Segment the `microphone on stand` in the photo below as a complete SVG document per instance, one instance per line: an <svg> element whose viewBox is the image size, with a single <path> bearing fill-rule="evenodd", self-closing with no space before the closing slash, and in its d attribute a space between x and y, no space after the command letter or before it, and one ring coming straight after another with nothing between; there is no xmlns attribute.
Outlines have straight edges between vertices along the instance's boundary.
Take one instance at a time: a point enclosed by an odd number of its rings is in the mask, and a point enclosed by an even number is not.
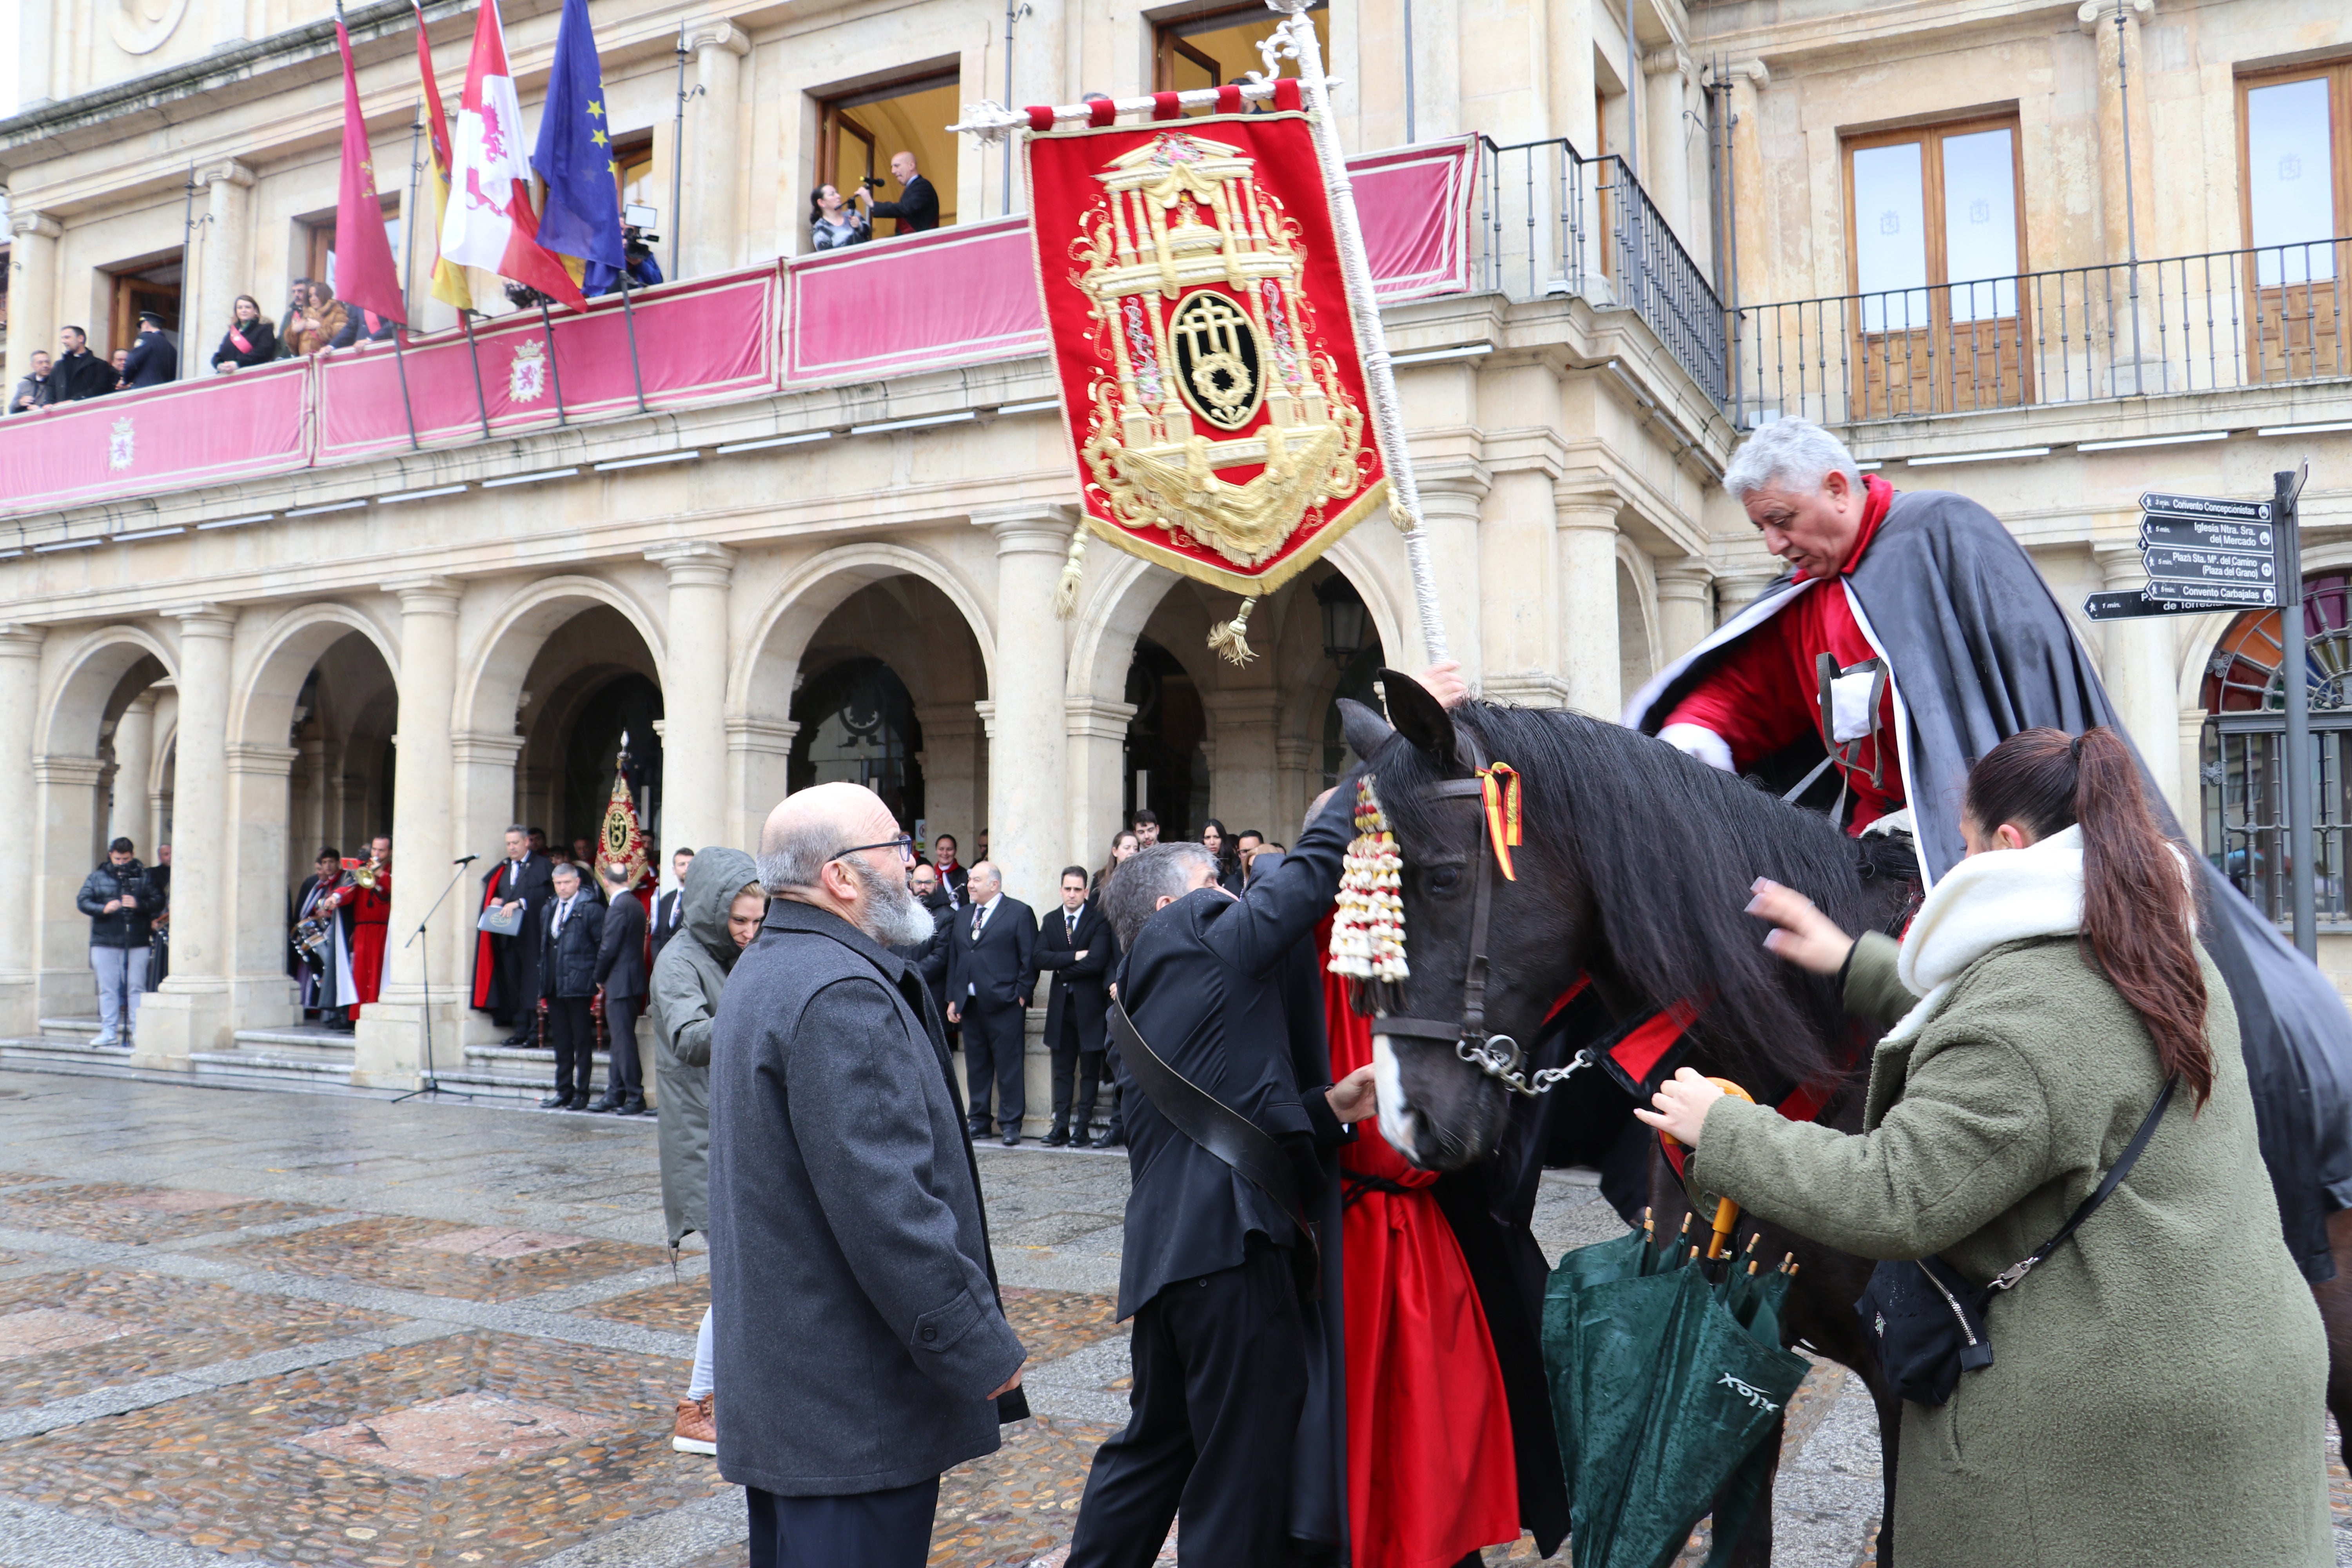
<svg viewBox="0 0 2352 1568"><path fill-rule="evenodd" d="M453 861L453 865L461 867L471 863L480 858L478 854L467 854Z"/></svg>

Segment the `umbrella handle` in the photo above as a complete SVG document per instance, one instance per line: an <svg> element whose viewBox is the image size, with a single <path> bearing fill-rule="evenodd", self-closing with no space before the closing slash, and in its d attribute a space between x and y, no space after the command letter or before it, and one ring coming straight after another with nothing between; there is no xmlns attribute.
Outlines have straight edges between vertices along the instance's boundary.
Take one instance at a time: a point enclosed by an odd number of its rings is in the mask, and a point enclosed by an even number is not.
<svg viewBox="0 0 2352 1568"><path fill-rule="evenodd" d="M1737 1204L1727 1197L1719 1199L1712 1223L1712 1235L1706 1257L1711 1261L1725 1257L1740 1212ZM1754 1098L1737 1082L1719 1077L1710 1077L1708 1080L1727 1095L1752 1104ZM1679 1142L1662 1132L1660 1136L1669 1142Z"/></svg>

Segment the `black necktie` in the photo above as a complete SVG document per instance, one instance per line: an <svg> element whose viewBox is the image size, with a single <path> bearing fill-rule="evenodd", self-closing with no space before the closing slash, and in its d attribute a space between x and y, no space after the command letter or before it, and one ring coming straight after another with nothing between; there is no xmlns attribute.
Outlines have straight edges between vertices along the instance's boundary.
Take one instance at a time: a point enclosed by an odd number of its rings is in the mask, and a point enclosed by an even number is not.
<svg viewBox="0 0 2352 1568"><path fill-rule="evenodd" d="M1066 911L1066 918L1067 932L1070 938L1074 941L1075 935L1075 928L1077 916L1076 911Z"/></svg>

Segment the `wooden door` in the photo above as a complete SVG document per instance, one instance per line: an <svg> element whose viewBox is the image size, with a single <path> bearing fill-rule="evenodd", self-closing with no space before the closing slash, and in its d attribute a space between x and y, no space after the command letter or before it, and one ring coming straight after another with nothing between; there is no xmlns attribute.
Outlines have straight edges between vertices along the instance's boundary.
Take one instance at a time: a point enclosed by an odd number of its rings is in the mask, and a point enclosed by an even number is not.
<svg viewBox="0 0 2352 1568"><path fill-rule="evenodd" d="M2352 85L2352 67L2339 65L2252 76L2241 82L2242 206L2249 250L2243 268L2250 380L2267 382L2339 376L2352 371L2344 322L2347 304L2343 236L2347 213L2352 213L2352 174L2345 155L2347 85Z"/></svg>

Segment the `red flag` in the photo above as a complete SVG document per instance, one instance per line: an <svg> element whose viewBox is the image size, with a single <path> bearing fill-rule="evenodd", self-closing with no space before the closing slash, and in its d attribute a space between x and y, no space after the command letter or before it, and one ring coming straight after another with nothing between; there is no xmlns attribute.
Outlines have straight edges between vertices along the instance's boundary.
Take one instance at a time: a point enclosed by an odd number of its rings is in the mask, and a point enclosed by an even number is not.
<svg viewBox="0 0 2352 1568"><path fill-rule="evenodd" d="M380 197L375 186L369 140L361 110L350 43L338 5L336 26L345 82L345 122L334 252L334 290L347 304L405 324L408 312L393 259Z"/></svg>
<svg viewBox="0 0 2352 1568"><path fill-rule="evenodd" d="M457 123L457 162L453 171L453 201L443 225L441 250L449 260L486 268L584 311L587 303L579 285L558 258L537 243L537 216L531 205L519 102L509 66L496 0L482 0Z"/></svg>

